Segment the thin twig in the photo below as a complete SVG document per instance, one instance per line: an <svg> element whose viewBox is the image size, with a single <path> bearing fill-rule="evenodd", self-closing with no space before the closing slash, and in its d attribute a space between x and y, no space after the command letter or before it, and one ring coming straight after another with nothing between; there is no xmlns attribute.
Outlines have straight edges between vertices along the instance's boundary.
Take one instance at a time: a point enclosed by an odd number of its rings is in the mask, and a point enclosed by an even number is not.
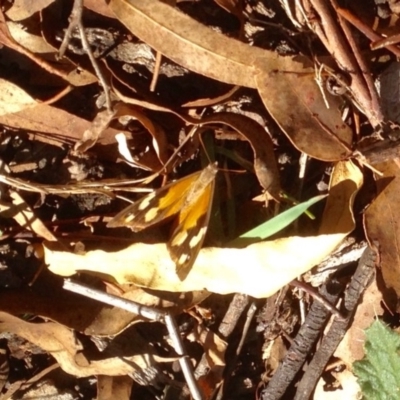
<svg viewBox="0 0 400 400"><path fill-rule="evenodd" d="M323 296L322 296L315 290L310 286L306 284L303 282L297 280L293 280L290 284L290 285L301 289L310 295L313 299L317 301L322 305L329 311L339 319L345 319L345 318L335 306Z"/></svg>
<svg viewBox="0 0 400 400"><path fill-rule="evenodd" d="M372 29L357 17L348 10L339 7L335 9L339 15L344 18L361 32L368 38L372 41L375 42L382 40L382 37L379 35ZM386 48L399 58L400 56L400 49L393 45L387 45L386 43ZM376 49L371 44L371 49Z"/></svg>
<svg viewBox="0 0 400 400"><path fill-rule="evenodd" d="M248 309L245 323L243 327L241 337L234 356L232 360L231 359L229 363L224 374L225 378L222 385L220 385L218 389L218 393L215 397L216 400L221 400L225 393L225 388L229 387L229 382L233 372L236 367L237 361L242 351L244 343L249 331L251 322L252 322L254 317L257 310L257 306L255 301L252 301Z"/></svg>
<svg viewBox="0 0 400 400"><path fill-rule="evenodd" d="M66 51L72 35L73 31L77 27L83 11L83 0L75 0L73 6L69 19L69 25L65 32L64 37L59 50L59 58L64 57Z"/></svg>
<svg viewBox="0 0 400 400"><path fill-rule="evenodd" d="M225 339L227 339L233 331L236 326L239 319L244 311L248 305L249 301L249 297L246 295L237 293L232 300L225 315L218 328L219 334ZM198 378L202 376L206 375L209 368L207 359L204 353L195 370L195 377Z"/></svg>
<svg viewBox="0 0 400 400"><path fill-rule="evenodd" d="M82 20L78 21L78 27L79 29L83 48L86 52L90 60L98 78L103 88L105 96L107 109L112 113L112 106L110 93L110 89L108 84L91 49L88 41L86 35Z"/></svg>
<svg viewBox="0 0 400 400"><path fill-rule="evenodd" d="M196 400L203 400L203 397L199 389L196 381L194 377L193 370L179 334L176 323L173 316L169 312L149 307L112 295L106 293L66 279L63 286L65 289L113 306L120 308L141 316L147 319L155 321L160 321L165 323L174 346L176 352L180 355L179 362L189 388L192 397Z"/></svg>
<svg viewBox="0 0 400 400"><path fill-rule="evenodd" d="M344 72L348 73L351 77L351 82L350 87L353 95L356 101L361 107L363 112L368 118L372 126L376 127L381 124L383 120L383 116L379 107L377 107L371 96L371 94L364 78L367 71L363 71L363 67L359 65L350 46L345 37L343 32L340 28L336 19L332 15L333 10L325 0L309 0L321 19L322 23L317 25L324 31L323 36L329 40L329 46L327 48L340 66Z"/></svg>
<svg viewBox="0 0 400 400"><path fill-rule="evenodd" d="M363 77L367 86L369 93L369 97L371 104L372 109L369 111L375 115L375 119L383 121L383 116L380 105L379 98L372 76L372 74L364 58L364 57L356 43L353 36L348 23L344 18L339 15L338 21L354 54L355 59L356 59ZM336 0L330 0L332 5L335 10L339 7Z"/></svg>
<svg viewBox="0 0 400 400"><path fill-rule="evenodd" d="M152 80L150 86L150 92L154 92L156 87L160 71L161 64L162 60L162 54L158 51L157 50L156 55L154 69Z"/></svg>
<svg viewBox="0 0 400 400"><path fill-rule="evenodd" d="M74 2L70 17L70 22L63 39L59 52L60 58L64 55L74 29L78 28L80 34L82 46L89 58L101 85L103 88L105 96L107 109L111 112L112 108L110 92L109 86L106 80L92 51L86 35L82 20L83 6L83 0L74 0Z"/></svg>

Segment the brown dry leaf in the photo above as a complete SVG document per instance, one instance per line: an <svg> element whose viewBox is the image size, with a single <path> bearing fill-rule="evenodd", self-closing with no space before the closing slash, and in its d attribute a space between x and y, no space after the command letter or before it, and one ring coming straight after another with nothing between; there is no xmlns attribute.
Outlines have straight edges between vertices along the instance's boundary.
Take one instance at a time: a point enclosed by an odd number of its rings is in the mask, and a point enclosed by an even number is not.
<svg viewBox="0 0 400 400"><path fill-rule="evenodd" d="M197 325L196 330L191 333L187 336L187 339L193 342L195 341L199 343L205 350L205 354L209 368L217 367L221 367L220 373L225 365L225 355L228 343L221 338L216 334L216 333L201 325Z"/></svg>
<svg viewBox="0 0 400 400"><path fill-rule="evenodd" d="M101 135L108 127L116 112L107 109L99 112L96 116L91 125L91 127L83 132L82 137L75 145L74 150L80 152L85 152L92 147L97 143Z"/></svg>
<svg viewBox="0 0 400 400"><path fill-rule="evenodd" d="M198 383L206 397L204 398L211 398L211 395L217 386L222 382L225 365L225 355L227 347L227 343L215 333L202 325L198 325L196 331L193 332L186 338L191 341L197 341L205 351L205 355L209 369L206 374L201 376Z"/></svg>
<svg viewBox="0 0 400 400"><path fill-rule="evenodd" d="M299 57L294 60L289 57L280 59L278 70L274 72L263 70L256 75L257 87L263 102L268 111L288 137L294 146L299 150L314 158L326 161L336 161L345 159L351 156L352 152L351 148L353 137L352 130L342 121L339 109L343 100L326 92L325 96L330 106L328 110L320 90L315 81L314 69L309 66L307 60Z"/></svg>
<svg viewBox="0 0 400 400"><path fill-rule="evenodd" d="M97 395L96 400L129 400L132 388L133 381L131 377L125 376L107 376L101 375L97 377Z"/></svg>
<svg viewBox="0 0 400 400"><path fill-rule="evenodd" d="M324 218L320 235L313 237L292 237L257 243L241 249L227 248L205 248L201 250L192 269L185 280L181 281L176 274L176 268L170 257L165 244L151 244L136 243L123 250L115 252L106 252L102 250L94 250L82 255L73 254L53 243L45 243L45 259L51 271L62 276L70 276L77 272L88 272L122 283L132 283L149 288L174 292L184 292L196 290L204 290L222 294L238 292L260 298L270 296L282 287L320 262L335 249L335 248L354 227L354 220L352 212L353 198L362 184L362 175L358 168L350 162L339 162L332 175L332 185Z"/></svg>
<svg viewBox="0 0 400 400"><path fill-rule="evenodd" d="M188 102L184 104L182 104L182 108L187 108L206 107L215 105L223 103L227 101L238 91L240 87L238 86L234 86L234 87L225 93L217 97L213 98L207 98L199 99Z"/></svg>
<svg viewBox="0 0 400 400"><path fill-rule="evenodd" d="M116 112L116 117L127 116L137 119L144 128L149 132L153 139L152 141L153 147L159 161L158 165L154 159L154 156L149 157L150 150L146 152L146 156L140 157L144 159L137 162L146 165L151 166L151 170L155 171L160 169L168 160L168 140L163 128L146 116L146 114L138 109L138 108L128 104L119 103L115 106ZM150 165L150 159L152 162Z"/></svg>
<svg viewBox="0 0 400 400"><path fill-rule="evenodd" d="M357 307L353 322L336 350L334 356L342 360L346 364L347 368L351 370L354 362L360 360L364 357L365 329L371 325L375 320L377 316L381 316L384 311L382 307L382 294L378 288L376 280L374 280L372 284L368 287L363 295L361 303Z"/></svg>
<svg viewBox="0 0 400 400"><path fill-rule="evenodd" d="M9 114L15 113L25 109L33 106L37 104L36 100L35 100L26 92L22 89L16 85L4 79L0 79L0 117Z"/></svg>
<svg viewBox="0 0 400 400"><path fill-rule="evenodd" d="M112 0L110 6L120 21L138 37L155 49L182 66L205 76L231 84L254 88L258 89L264 103L268 110L296 147L310 156L327 161L335 161L344 159L351 155L352 131L343 123L339 110L340 100L326 93L331 108L326 108L323 97L314 79L314 70L304 58L282 57L273 52L250 46L216 32L162 2L143 2L139 0Z"/></svg>
<svg viewBox="0 0 400 400"><path fill-rule="evenodd" d="M22 24L18 23L10 22L6 22L11 35L19 44L23 46L27 49L34 53L39 54L54 53L54 48L47 43L43 38L44 37L34 35L26 31Z"/></svg>
<svg viewBox="0 0 400 400"><path fill-rule="evenodd" d="M65 70L65 65L61 66L49 62L44 59L39 57L33 52L23 46L16 40L12 37L4 15L0 8L0 43L27 57L45 70L63 79L76 86L85 85L95 82L98 79L84 70L79 70L72 65L68 64L68 71Z"/></svg>
<svg viewBox="0 0 400 400"><path fill-rule="evenodd" d="M380 259L380 263L383 279L389 292L392 292L391 300L385 299L390 303L388 306L395 309L398 305L398 299L400 296L400 251L399 247L400 227L398 223L400 216L400 210L398 206L398 201L400 194L400 169L394 161L376 165L375 166L384 176L378 177L376 182L378 191L378 196L366 211L364 221L366 233L369 242L374 244L377 243L379 247ZM397 298L392 298L395 292Z"/></svg>
<svg viewBox="0 0 400 400"><path fill-rule="evenodd" d="M220 123L227 125L245 137L249 141L254 153L254 167L256 175L262 187L275 199L279 199L281 190L278 167L277 166L272 141L266 130L257 122L246 116L233 113L224 112L220 113L216 113L210 116L206 116L199 121L201 124Z"/></svg>
<svg viewBox="0 0 400 400"><path fill-rule="evenodd" d="M57 145L67 142L73 143L81 139L85 145L81 150L96 144L104 145L117 143L115 138L118 133L126 135L128 140L131 139L131 133L108 127L109 122L112 117L112 112L104 111L99 113L94 122L90 122L68 112L46 104L36 102L22 89L6 81L0 81L0 88L4 89L2 98L0 94L0 123L9 127L30 132L31 140L38 140ZM165 133L155 128L151 132L157 153L153 150L145 152L140 156L140 163L151 170L157 170L161 167L160 160L165 161L167 157L167 149ZM142 124L150 130L151 121L131 106L122 105L116 110L121 114L125 112L139 119ZM118 156L118 149L103 148L100 146L96 148L99 157L115 160ZM16 103L15 98L21 99ZM85 140L84 135L88 135Z"/></svg>
<svg viewBox="0 0 400 400"><path fill-rule="evenodd" d="M144 2L140 0L111 0L110 7L121 22L137 37L178 64L190 70L217 80L232 84L255 88L254 73L254 61L258 58L265 58L265 64L269 63L267 52L260 49L248 46L238 41L219 34L211 29L195 21L188 16L162 2ZM277 68L276 62L273 66L266 66L266 68Z"/></svg>
<svg viewBox="0 0 400 400"><path fill-rule="evenodd" d="M214 0L220 7L234 15L238 16L242 14L241 2L238 0Z"/></svg>
<svg viewBox="0 0 400 400"><path fill-rule="evenodd" d="M12 6L8 9L6 13L7 17L13 21L20 21L28 18L37 12L41 10L54 2L56 0L14 0Z"/></svg>
<svg viewBox="0 0 400 400"><path fill-rule="evenodd" d="M78 331L84 332L90 325L93 320L93 316L98 314L104 306L101 303L88 299L82 302L82 298L62 289L62 283L61 279L45 269L39 276L34 285L28 290L25 288L3 291L2 296L2 311L15 315L21 315L26 313L34 315L40 315L62 324ZM56 303L53 299L57 299Z"/></svg>
<svg viewBox="0 0 400 400"><path fill-rule="evenodd" d="M69 113L65 111L46 104L38 104L38 105L10 114L0 116L0 123L9 127L26 131L32 132L30 135L32 140L38 140L57 145L66 141L72 143L82 138L83 132L91 128L91 122ZM103 133L99 141L100 144L106 144L115 143L115 136L119 131L112 128L107 128ZM118 155L115 151L114 158ZM112 156L110 152L107 155Z"/></svg>
<svg viewBox="0 0 400 400"><path fill-rule="evenodd" d="M273 340L269 341L268 343L263 346L262 358L265 364L266 370L271 375L276 371L278 367L281 363L284 357L287 352L287 347L283 340L282 336L278 336Z"/></svg>
<svg viewBox="0 0 400 400"><path fill-rule="evenodd" d="M187 115L180 114L168 108L123 95L118 89L114 88L117 94L124 102L135 105L141 106L148 109L153 110L172 113L187 123L192 125L209 124L225 124L240 133L245 139L249 141L254 153L254 167L256 174L261 186L275 199L279 198L281 188L280 185L279 174L275 158L272 141L266 130L256 121L246 116L238 114L226 112L216 113L212 115L203 117L200 119L196 119Z"/></svg>
<svg viewBox="0 0 400 400"><path fill-rule="evenodd" d="M114 15L110 9L107 3L103 1L93 0L84 0L84 7L89 9L97 13L109 18L114 18Z"/></svg>
<svg viewBox="0 0 400 400"><path fill-rule="evenodd" d="M78 377L85 377L93 375L107 375L112 376L127 375L138 370L138 368L144 369L152 365L157 361L163 361L161 358L151 355L151 348L143 341L139 341L139 337L136 337L132 344L131 352L121 354L134 354L134 355L122 358L118 356L101 359L98 354L93 354L93 359L88 358L84 353L83 346L77 338L73 331L59 324L53 322L39 323L30 323L8 314L4 312L0 312L0 332L10 332L18 335L29 341L52 355L57 361L62 369L69 374Z"/></svg>

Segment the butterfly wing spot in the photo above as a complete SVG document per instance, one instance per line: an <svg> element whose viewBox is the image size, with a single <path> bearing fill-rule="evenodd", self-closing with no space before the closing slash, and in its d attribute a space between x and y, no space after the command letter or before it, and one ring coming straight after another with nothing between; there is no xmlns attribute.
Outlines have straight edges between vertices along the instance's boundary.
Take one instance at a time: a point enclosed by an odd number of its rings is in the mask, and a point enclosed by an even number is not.
<svg viewBox="0 0 400 400"><path fill-rule="evenodd" d="M195 248L203 239L204 238L207 231L207 226L203 226L199 231L196 236L193 236L190 240L189 244L191 248Z"/></svg>
<svg viewBox="0 0 400 400"><path fill-rule="evenodd" d="M145 196L118 213L107 225L109 227L128 227L134 231L139 231L159 222L166 218L178 213L182 206L187 192L191 186L193 180L197 179L201 172L197 172L161 188Z"/></svg>
<svg viewBox="0 0 400 400"><path fill-rule="evenodd" d="M168 245L168 249L173 260L176 264L177 273L183 276L189 269L195 261L204 240L207 230L211 207L212 198L214 187L213 180L203 191L198 197L191 207L186 208L179 213L179 217L177 222L177 226Z"/></svg>
<svg viewBox="0 0 400 400"><path fill-rule="evenodd" d="M136 216L132 213L130 213L126 215L125 219L125 223L127 223L127 224L131 222L135 217Z"/></svg>
<svg viewBox="0 0 400 400"><path fill-rule="evenodd" d="M156 192L153 192L143 198L139 203L138 210L142 211L149 207L151 203L156 196Z"/></svg>
<svg viewBox="0 0 400 400"><path fill-rule="evenodd" d="M144 214L144 221L145 223L149 223L151 221L156 221L157 214L159 213L159 209L156 207L154 207L150 209Z"/></svg>
<svg viewBox="0 0 400 400"><path fill-rule="evenodd" d="M173 247L177 246L181 246L187 239L188 238L188 234L187 231L180 231L175 235L174 235L171 241L170 245Z"/></svg>
<svg viewBox="0 0 400 400"><path fill-rule="evenodd" d="M186 265L190 259L190 254L184 253L183 254L182 253L177 261L176 259L176 266L178 271Z"/></svg>

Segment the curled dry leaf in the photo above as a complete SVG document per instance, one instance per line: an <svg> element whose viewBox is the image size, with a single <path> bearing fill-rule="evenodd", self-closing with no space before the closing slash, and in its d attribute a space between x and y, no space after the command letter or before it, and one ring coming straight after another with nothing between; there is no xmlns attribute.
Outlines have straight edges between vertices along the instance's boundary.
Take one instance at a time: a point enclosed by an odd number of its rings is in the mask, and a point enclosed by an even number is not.
<svg viewBox="0 0 400 400"><path fill-rule="evenodd" d="M227 346L227 342L220 337L214 332L202 325L197 325L196 330L187 336L187 339L191 341L197 341L202 347L204 349L208 367L209 367L207 373L199 378L199 386L200 386L208 399L211 395L214 389L222 380L225 367L225 357Z"/></svg>
<svg viewBox="0 0 400 400"><path fill-rule="evenodd" d="M329 194L325 208L321 225L319 230L319 234L328 234L334 232L350 232L354 229L355 223L352 209L355 197L363 182L363 176L359 168L350 161L345 162L340 162L336 164L332 172L329 187Z"/></svg>
<svg viewBox="0 0 400 400"><path fill-rule="evenodd" d="M122 23L134 34L155 49L182 66L205 76L231 84L254 88L258 89L264 103L268 110L295 146L300 150L313 157L328 161L342 160L351 155L352 131L343 123L339 110L340 100L325 93L331 108L326 108L324 98L314 79L314 70L304 58L281 57L274 52L250 46L218 33L162 2L143 2L139 0L111 0L110 7Z"/></svg>
<svg viewBox="0 0 400 400"><path fill-rule="evenodd" d="M257 243L241 249L229 248L205 248L201 250L192 269L185 280L181 281L175 272L176 268L170 257L165 244L151 244L136 243L123 250L115 252L106 252L102 250L91 251L83 255L77 255L67 251L54 243L45 243L45 259L51 271L62 276L69 276L79 271L92 273L121 283L128 282L153 289L180 292L205 289L209 291L222 294L238 292L261 298L270 296L282 287L326 258L354 227L352 204L355 195L362 184L362 173L350 162L340 162L333 173L330 198L324 217L320 236L310 237L292 237Z"/></svg>
<svg viewBox="0 0 400 400"><path fill-rule="evenodd" d="M57 361L62 369L69 374L78 377L85 377L93 375L107 375L111 376L126 375L133 373L139 369L144 369L152 365L157 361L166 361L157 356L153 356L151 348L144 340L140 341L140 337L138 334L128 350L131 352L124 354L135 354L124 358L118 357L104 357L102 360L100 354L91 354L92 360L89 354L85 354L83 347L73 331L59 324L53 322L39 323L30 323L8 314L4 312L0 312L0 332L7 332L16 334L20 336L46 351L50 353Z"/></svg>
<svg viewBox="0 0 400 400"><path fill-rule="evenodd" d="M217 367L221 367L220 371L221 373L225 364L225 355L227 347L227 342L221 338L214 332L202 325L197 325L196 329L191 333L187 336L187 339L193 342L195 341L199 343L206 351L205 355L207 360L208 366L211 368Z"/></svg>
<svg viewBox="0 0 400 400"><path fill-rule="evenodd" d="M152 110L172 113L187 123L193 125L219 124L223 124L227 125L242 135L245 139L249 141L254 153L254 167L256 174L261 186L275 199L279 199L280 185L279 174L274 153L272 140L265 129L256 121L246 116L227 112L216 113L210 116L206 116L199 119L194 118L188 115L181 114L175 111L162 106L124 95L116 89L116 93L124 102L136 105Z"/></svg>
<svg viewBox="0 0 400 400"><path fill-rule="evenodd" d="M277 166L272 141L266 130L256 121L246 116L233 113L223 112L207 116L201 119L201 124L219 123L227 125L238 132L248 140L254 152L254 167L256 175L262 187L275 199L279 199L281 190L278 167Z"/></svg>
<svg viewBox="0 0 400 400"><path fill-rule="evenodd" d="M127 116L137 119L140 123L149 133L152 137L153 148L150 150L145 152L136 162L151 170L156 171L160 169L168 160L168 141L165 133L162 127L145 115L146 114L135 107L129 104L118 103L115 107L116 111L116 117Z"/></svg>
<svg viewBox="0 0 400 400"><path fill-rule="evenodd" d="M82 138L82 133L86 131L91 131L92 127L92 123L68 112L46 104L36 102L29 94L19 87L6 81L0 80L0 87L1 91L0 98L0 124L29 132L30 139L42 141L59 146L66 143L71 144ZM109 127L103 130L98 142L103 145L115 143L115 136L118 131ZM115 159L118 154L108 149L102 153L100 147L97 152L102 156Z"/></svg>
<svg viewBox="0 0 400 400"><path fill-rule="evenodd" d="M51 137L58 138L63 138L71 143L82 138L82 134L85 130L89 130L91 126L91 122L69 113L63 110L44 104L38 104L36 107L22 110L11 114L0 116L0 123L17 129L21 129L32 132L48 133L47 137L50 142ZM115 142L114 137L117 132L115 129L107 128L99 143L106 144ZM43 141L47 141L43 135L41 136L32 134L34 139Z"/></svg>

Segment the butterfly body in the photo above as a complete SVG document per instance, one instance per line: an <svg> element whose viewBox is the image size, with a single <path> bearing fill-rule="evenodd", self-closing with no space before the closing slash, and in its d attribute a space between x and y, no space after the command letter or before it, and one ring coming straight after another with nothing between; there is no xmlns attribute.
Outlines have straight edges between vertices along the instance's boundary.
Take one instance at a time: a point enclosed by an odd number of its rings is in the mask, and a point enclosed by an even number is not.
<svg viewBox="0 0 400 400"><path fill-rule="evenodd" d="M206 234L211 211L217 169L215 164L210 164L203 170L187 176L169 184L145 196L120 212L108 223L107 227L129 227L134 231L139 231L177 214L172 235L167 245L171 258L175 262L178 275L186 275L189 269L193 264L200 250Z"/></svg>

